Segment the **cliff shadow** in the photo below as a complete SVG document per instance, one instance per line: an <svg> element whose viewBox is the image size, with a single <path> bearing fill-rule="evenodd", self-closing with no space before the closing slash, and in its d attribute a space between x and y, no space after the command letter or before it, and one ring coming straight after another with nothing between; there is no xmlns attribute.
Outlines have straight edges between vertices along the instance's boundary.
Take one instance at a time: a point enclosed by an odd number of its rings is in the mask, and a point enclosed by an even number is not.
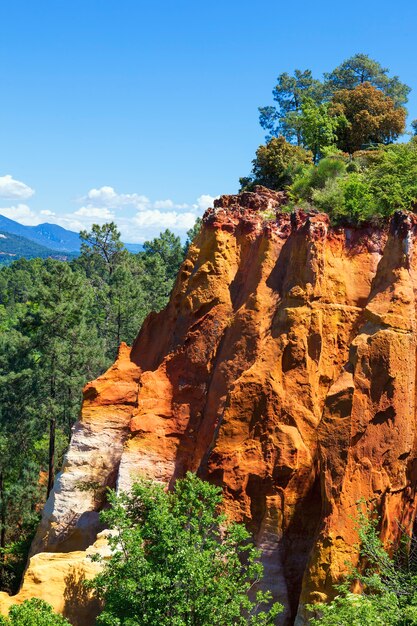
<svg viewBox="0 0 417 626"><path fill-rule="evenodd" d="M85 585L86 579L84 569L80 566L77 567L73 566L65 579L64 606L63 614L70 622L74 626L92 626L101 609L101 604L99 600L93 596L91 591Z"/></svg>

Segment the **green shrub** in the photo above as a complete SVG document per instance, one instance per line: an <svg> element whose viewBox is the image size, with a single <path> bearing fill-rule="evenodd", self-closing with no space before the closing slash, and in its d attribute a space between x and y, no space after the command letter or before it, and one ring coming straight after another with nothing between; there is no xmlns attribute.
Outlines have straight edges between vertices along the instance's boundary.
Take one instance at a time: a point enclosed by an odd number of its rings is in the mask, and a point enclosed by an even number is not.
<svg viewBox="0 0 417 626"><path fill-rule="evenodd" d="M249 535L243 525L229 523L219 509L222 500L220 489L188 473L185 479L177 481L172 492L166 492L162 485L142 480L133 486L131 494L111 495L112 508L103 514L104 521L118 533L109 540L113 555L104 561L104 570L89 584L104 601L104 609L96 622L101 626L116 626L122 624L133 626L244 626L272 626L282 606L275 604L270 608L271 594L258 592L254 603L249 599L248 592L262 577L263 569ZM266 609L259 611L259 607L264 604Z"/></svg>
<svg viewBox="0 0 417 626"><path fill-rule="evenodd" d="M308 203L320 210L328 213L334 225L357 225L389 217L397 210L412 210L417 200L417 142L411 141L405 144L398 144L381 147L375 150L357 152L352 159L348 160L341 154L324 157L316 166L311 166L296 177L290 191L293 207L300 203Z"/></svg>
<svg viewBox="0 0 417 626"><path fill-rule="evenodd" d="M16 605L11 607L8 618L0 618L0 626L70 626L70 623L62 616L55 613L50 605L39 599L34 598L24 602L20 605Z"/></svg>
<svg viewBox="0 0 417 626"><path fill-rule="evenodd" d="M376 206L383 216L389 216L396 210L401 209L410 210L417 197L417 144L413 141L406 144L397 144L388 146L382 151L379 159L367 169L365 176L369 185L370 192L374 197Z"/></svg>
<svg viewBox="0 0 417 626"><path fill-rule="evenodd" d="M417 565L415 561L416 547L408 537L403 538L393 557L387 553L379 537L379 519L371 519L368 510L367 514L359 513L358 526L360 545L359 549L361 566L357 569L353 569L347 577L346 581L337 587L338 595L328 604L315 604L308 607L313 616L309 622L310 626L417 626ZM361 596L351 591L354 584L358 589L358 582L362 592Z"/></svg>
<svg viewBox="0 0 417 626"><path fill-rule="evenodd" d="M346 162L337 156L329 156L320 160L316 166L312 166L300 173L295 179L290 191L292 197L295 201L302 200L311 202L313 199L313 191L325 188L329 181L336 179L346 173Z"/></svg>
<svg viewBox="0 0 417 626"><path fill-rule="evenodd" d="M252 172L251 176L240 179L241 186L241 190L249 190L256 185L262 185L275 190L281 190L292 183L297 173L305 167L313 162L313 158L311 152L301 147L293 145L286 141L283 136L273 138L265 145L261 145L256 152L256 157L252 162Z"/></svg>

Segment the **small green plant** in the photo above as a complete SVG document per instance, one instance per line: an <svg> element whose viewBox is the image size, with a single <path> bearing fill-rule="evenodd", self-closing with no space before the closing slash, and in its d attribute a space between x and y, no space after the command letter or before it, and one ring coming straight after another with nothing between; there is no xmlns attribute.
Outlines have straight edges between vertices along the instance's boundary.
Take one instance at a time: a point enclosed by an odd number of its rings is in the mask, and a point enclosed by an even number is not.
<svg viewBox="0 0 417 626"><path fill-rule="evenodd" d="M415 542L404 536L392 558L385 550L378 533L379 519L373 519L368 511L359 513L358 519L360 567L352 570L343 583L337 587L338 594L330 604L315 604L308 607L313 616L308 623L312 626L417 626L417 567ZM362 590L362 594L352 593L353 584L359 585Z"/></svg>

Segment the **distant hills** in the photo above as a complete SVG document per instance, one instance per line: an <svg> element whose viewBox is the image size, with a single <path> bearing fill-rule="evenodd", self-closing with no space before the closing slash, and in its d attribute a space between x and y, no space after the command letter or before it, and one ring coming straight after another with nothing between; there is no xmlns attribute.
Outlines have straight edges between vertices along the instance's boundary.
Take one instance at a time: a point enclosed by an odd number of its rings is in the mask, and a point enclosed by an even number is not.
<svg viewBox="0 0 417 626"><path fill-rule="evenodd" d="M68 260L78 254L77 252L63 252L51 249L41 245L24 237L0 230L0 265L8 264L12 261L22 257L30 259L39 257L44 258L50 257L63 260Z"/></svg>
<svg viewBox="0 0 417 626"><path fill-rule="evenodd" d="M71 252L75 253L79 251L80 247L80 242L78 233L67 230L57 225L46 223L35 226L27 226L19 223L4 216L0 215L0 231L25 238L40 245L52 250L57 250L61 252Z"/></svg>
<svg viewBox="0 0 417 626"><path fill-rule="evenodd" d="M0 263L3 264L11 260L23 257L28 258L40 257L45 258L49 257L66 259L78 255L80 248L79 234L55 224L45 223L34 226L23 225L0 214ZM143 246L139 244L125 244L127 249L134 254L143 250Z"/></svg>

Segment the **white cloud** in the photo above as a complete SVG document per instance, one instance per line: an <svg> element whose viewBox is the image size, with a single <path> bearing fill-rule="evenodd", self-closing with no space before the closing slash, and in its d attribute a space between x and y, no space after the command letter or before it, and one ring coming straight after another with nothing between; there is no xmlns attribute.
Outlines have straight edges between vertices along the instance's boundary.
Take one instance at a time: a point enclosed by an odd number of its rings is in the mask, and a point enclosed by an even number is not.
<svg viewBox="0 0 417 626"><path fill-rule="evenodd" d="M174 208L174 204L172 200L168 199L166 200L161 200L155 201L152 206L156 209L170 209Z"/></svg>
<svg viewBox="0 0 417 626"><path fill-rule="evenodd" d="M115 217L114 213L109 210L108 208L104 207L101 208L97 207L88 206L84 206L74 212L74 215L81 217L85 217L91 219L109 220L113 220Z"/></svg>
<svg viewBox="0 0 417 626"><path fill-rule="evenodd" d="M111 221L115 221L122 235L122 239L127 242L139 243L157 236L167 228L184 238L187 230L193 226L197 218L212 204L215 197L208 194L201 195L192 203L179 203L170 198L151 200L145 195L137 193L118 193L112 186L103 187L90 189L87 194L80 199L79 208L63 214L44 209L39 211L35 211L25 204L21 203L5 208L0 208L0 213L25 225L37 225L46 219L67 229L77 232L84 229L89 229L95 223L101 224Z"/></svg>
<svg viewBox="0 0 417 626"><path fill-rule="evenodd" d="M13 178L11 175L8 174L4 176L0 176L0 197L4 198L23 199L27 199L34 195L34 190L24 183Z"/></svg>
<svg viewBox="0 0 417 626"><path fill-rule="evenodd" d="M214 200L219 197L217 196L212 196L208 194L203 194L197 198L196 204L193 205L193 209L194 208L202 213L210 207L212 208Z"/></svg>
<svg viewBox="0 0 417 626"><path fill-rule="evenodd" d="M38 216L28 205L24 204L18 204L18 205L2 208L4 207L0 207L0 215L1 215L25 225L34 225L39 224L41 220L40 220Z"/></svg>
<svg viewBox="0 0 417 626"><path fill-rule="evenodd" d="M113 187L109 186L104 186L99 189L93 188L82 198L82 201L87 203L88 206L113 208L114 209L129 206L131 206L139 210L145 210L150 204L150 200L144 195L135 193L129 194L120 194L115 191Z"/></svg>
<svg viewBox="0 0 417 626"><path fill-rule="evenodd" d="M196 215L190 212L184 213L179 213L175 211L162 212L157 209L150 210L139 212L132 218L132 223L139 227L145 226L143 227L157 226L161 229L167 229L165 228L186 230L192 227L196 220Z"/></svg>

